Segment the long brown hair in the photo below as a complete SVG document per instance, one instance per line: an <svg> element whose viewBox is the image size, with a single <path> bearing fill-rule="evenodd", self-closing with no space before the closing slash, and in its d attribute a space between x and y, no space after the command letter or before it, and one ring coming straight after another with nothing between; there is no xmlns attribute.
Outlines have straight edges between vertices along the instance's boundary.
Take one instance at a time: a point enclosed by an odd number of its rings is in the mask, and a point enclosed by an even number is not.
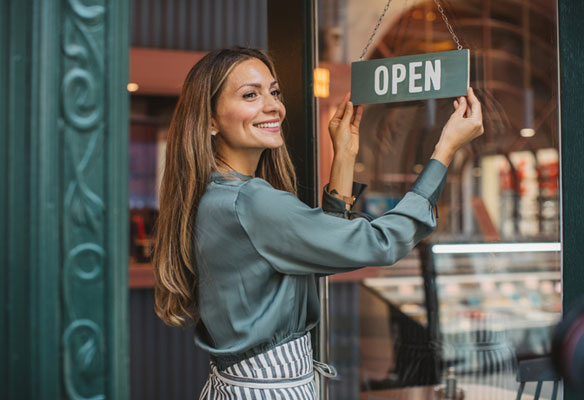
<svg viewBox="0 0 584 400"><path fill-rule="evenodd" d="M198 276L195 253L195 221L199 203L208 183L209 174L216 169L218 156L216 148L215 137L210 134L211 119L226 79L235 66L245 60L256 58L263 62L277 80L273 63L269 56L261 50L237 47L212 51L193 66L186 78L169 127L165 165L159 196L160 211L156 222L153 261L155 281L155 312L166 324L174 326L184 326L190 321L197 325L199 320L198 305ZM268 181L274 188L296 193L297 188L295 171L285 145L275 149L266 149L261 155L255 175Z"/></svg>

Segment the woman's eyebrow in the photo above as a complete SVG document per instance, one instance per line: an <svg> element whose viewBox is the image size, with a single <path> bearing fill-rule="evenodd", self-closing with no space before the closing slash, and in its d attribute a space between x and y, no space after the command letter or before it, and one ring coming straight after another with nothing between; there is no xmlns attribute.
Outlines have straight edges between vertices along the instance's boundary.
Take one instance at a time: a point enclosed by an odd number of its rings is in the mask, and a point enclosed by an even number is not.
<svg viewBox="0 0 584 400"><path fill-rule="evenodd" d="M244 83L244 84L240 86L237 90L239 90L244 87L246 86L250 86L258 88L260 88L263 86L259 83ZM277 85L278 82L277 81L273 81L270 85L270 87Z"/></svg>

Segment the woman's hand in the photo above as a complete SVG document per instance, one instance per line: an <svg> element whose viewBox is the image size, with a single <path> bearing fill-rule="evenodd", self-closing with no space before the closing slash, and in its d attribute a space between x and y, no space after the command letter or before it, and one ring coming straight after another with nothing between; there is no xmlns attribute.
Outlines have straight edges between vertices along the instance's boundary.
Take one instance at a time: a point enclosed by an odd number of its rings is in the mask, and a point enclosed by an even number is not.
<svg viewBox="0 0 584 400"><path fill-rule="evenodd" d="M467 98L461 97L454 101L454 106L455 110L443 128L442 133L432 157L440 161L447 166L449 165L455 152L461 147L467 143L483 134L484 131L481 105L473 90L469 87L467 94Z"/></svg>
<svg viewBox="0 0 584 400"><path fill-rule="evenodd" d="M349 92L338 107L334 115L329 123L329 132L332 140L335 157L343 157L356 158L359 148L359 127L363 110L362 106L353 107L353 104L349 101L350 97Z"/></svg>
<svg viewBox="0 0 584 400"><path fill-rule="evenodd" d="M359 149L359 127L363 110L358 105L355 109L350 101L350 92L345 97L343 101L338 107L333 117L329 123L329 130L333 144L334 154L333 161L331 167L329 186L329 192L337 191L339 193L333 195L342 199L349 198L352 194L352 186L354 171L355 160ZM347 204L347 210L351 206Z"/></svg>

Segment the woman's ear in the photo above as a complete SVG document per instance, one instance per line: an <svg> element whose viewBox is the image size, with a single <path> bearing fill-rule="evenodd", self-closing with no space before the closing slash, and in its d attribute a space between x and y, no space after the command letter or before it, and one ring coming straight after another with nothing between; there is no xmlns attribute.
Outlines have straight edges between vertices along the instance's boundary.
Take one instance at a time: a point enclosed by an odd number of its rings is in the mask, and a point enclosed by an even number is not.
<svg viewBox="0 0 584 400"><path fill-rule="evenodd" d="M216 122L214 118L212 116L211 121L210 127L209 129L211 133L211 135L215 136L218 132L218 127Z"/></svg>

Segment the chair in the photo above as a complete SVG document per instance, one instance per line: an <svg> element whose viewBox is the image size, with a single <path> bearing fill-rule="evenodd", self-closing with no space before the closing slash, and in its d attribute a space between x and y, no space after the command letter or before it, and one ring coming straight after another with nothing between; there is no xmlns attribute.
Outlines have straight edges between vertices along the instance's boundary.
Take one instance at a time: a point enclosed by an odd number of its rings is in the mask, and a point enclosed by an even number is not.
<svg viewBox="0 0 584 400"><path fill-rule="evenodd" d="M551 363L551 358L537 358L539 359L526 360L519 363L516 379L520 384L517 394L517 400L521 399L525 386L527 382L537 382L536 393L535 391L534 400L539 399L542 387L544 381L553 381L553 390L551 400L556 400L560 378L556 373Z"/></svg>

